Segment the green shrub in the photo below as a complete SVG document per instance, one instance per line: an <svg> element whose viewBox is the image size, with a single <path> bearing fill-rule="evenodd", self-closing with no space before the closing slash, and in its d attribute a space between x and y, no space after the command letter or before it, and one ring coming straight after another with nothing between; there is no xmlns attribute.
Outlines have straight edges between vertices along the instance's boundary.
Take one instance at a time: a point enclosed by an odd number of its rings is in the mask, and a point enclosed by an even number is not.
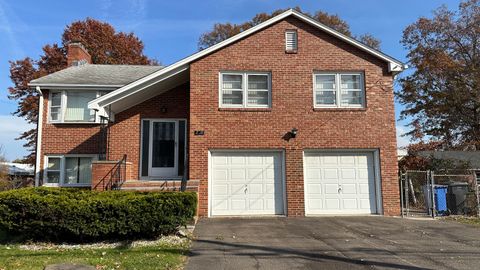
<svg viewBox="0 0 480 270"><path fill-rule="evenodd" d="M99 192L87 190L63 188L42 188L29 188L0 192L0 227L10 233L20 234L32 239L36 239L56 241L82 241L120 239L150 238L175 232L179 227L187 224L195 216L197 200L196 194L191 192L151 192L109 191Z"/></svg>

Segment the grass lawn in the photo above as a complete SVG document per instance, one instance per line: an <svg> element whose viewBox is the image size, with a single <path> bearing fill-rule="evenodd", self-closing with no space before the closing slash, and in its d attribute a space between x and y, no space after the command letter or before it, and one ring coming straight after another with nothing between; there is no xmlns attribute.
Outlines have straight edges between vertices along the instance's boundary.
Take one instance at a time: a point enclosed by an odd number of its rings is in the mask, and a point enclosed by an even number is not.
<svg viewBox="0 0 480 270"><path fill-rule="evenodd" d="M156 269L182 269L184 264L189 247L189 240L183 243L179 244L173 244L161 243L150 246L135 247L123 246L113 248L91 249L93 248L73 249L63 249L59 247L55 247L51 249L33 250L29 250L21 249L19 244L0 244L0 270L42 270L46 265L58 263L72 263L92 265L99 269L137 269L141 270Z"/></svg>

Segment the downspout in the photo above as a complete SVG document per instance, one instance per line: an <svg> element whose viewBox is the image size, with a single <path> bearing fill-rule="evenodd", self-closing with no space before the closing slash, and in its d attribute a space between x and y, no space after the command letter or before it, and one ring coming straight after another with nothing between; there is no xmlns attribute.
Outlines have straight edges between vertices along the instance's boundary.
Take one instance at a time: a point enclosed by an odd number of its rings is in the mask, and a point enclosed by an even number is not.
<svg viewBox="0 0 480 270"><path fill-rule="evenodd" d="M36 149L35 175L35 187L38 187L39 185L41 169L40 168L41 155L42 133L43 113L44 99L43 94L39 86L36 86L35 90L38 92L39 96L38 116L37 125Z"/></svg>

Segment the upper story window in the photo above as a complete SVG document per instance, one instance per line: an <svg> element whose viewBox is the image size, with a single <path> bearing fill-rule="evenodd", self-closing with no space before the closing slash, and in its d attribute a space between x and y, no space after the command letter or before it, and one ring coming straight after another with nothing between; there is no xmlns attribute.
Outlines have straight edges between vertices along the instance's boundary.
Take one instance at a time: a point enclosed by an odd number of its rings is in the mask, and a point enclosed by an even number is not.
<svg viewBox="0 0 480 270"><path fill-rule="evenodd" d="M78 90L64 90L62 91L52 91L50 95L49 110L49 120L53 123L65 123L92 122L96 122L96 116L95 111L88 109L88 102L89 102L101 96L107 92L103 91L98 91L86 90L82 91Z"/></svg>
<svg viewBox="0 0 480 270"><path fill-rule="evenodd" d="M220 86L219 105L223 108L266 108L270 107L271 99L271 82L269 73L245 72L226 72L224 73L220 73Z"/></svg>
<svg viewBox="0 0 480 270"><path fill-rule="evenodd" d="M362 108L365 104L365 93L363 81L363 73L314 73L314 107L317 108Z"/></svg>
<svg viewBox="0 0 480 270"><path fill-rule="evenodd" d="M285 46L286 52L296 52L298 48L297 30L287 30L285 33Z"/></svg>

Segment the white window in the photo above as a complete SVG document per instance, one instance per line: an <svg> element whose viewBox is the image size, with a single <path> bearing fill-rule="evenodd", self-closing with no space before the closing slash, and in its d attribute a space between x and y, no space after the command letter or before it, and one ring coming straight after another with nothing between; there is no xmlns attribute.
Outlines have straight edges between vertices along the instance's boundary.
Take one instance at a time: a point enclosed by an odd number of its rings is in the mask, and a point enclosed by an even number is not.
<svg viewBox="0 0 480 270"><path fill-rule="evenodd" d="M98 116L96 120L96 117L95 111L88 109L88 102L89 102L105 94L105 91L94 91L64 90L62 91L52 91L50 95L49 108L50 122L55 123L67 123L98 122L99 118Z"/></svg>
<svg viewBox="0 0 480 270"><path fill-rule="evenodd" d="M44 184L48 186L90 186L92 174L91 170L92 166L92 161L97 159L97 155L69 155L67 156L46 156L45 159L44 180Z"/></svg>
<svg viewBox="0 0 480 270"><path fill-rule="evenodd" d="M271 90L270 73L237 72L220 73L220 98L219 102L221 107L232 108L266 108L270 107L271 99Z"/></svg>
<svg viewBox="0 0 480 270"><path fill-rule="evenodd" d="M365 101L365 93L363 85L363 75L360 73L314 73L314 107L319 108L329 107L336 108L360 108L364 107Z"/></svg>
<svg viewBox="0 0 480 270"><path fill-rule="evenodd" d="M286 48L285 48L287 52L296 52L298 47L297 32L296 30L287 30L285 33L285 44Z"/></svg>

